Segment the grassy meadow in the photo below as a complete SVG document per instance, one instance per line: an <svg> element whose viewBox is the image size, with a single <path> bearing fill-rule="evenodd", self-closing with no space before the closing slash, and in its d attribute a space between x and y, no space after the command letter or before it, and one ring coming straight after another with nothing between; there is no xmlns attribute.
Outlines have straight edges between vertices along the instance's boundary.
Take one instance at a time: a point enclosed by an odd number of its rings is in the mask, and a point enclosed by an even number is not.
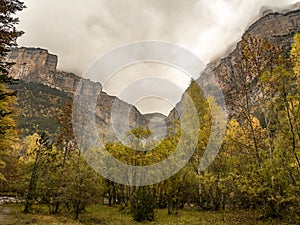
<svg viewBox="0 0 300 225"><path fill-rule="evenodd" d="M289 221L286 219L281 220L267 219L263 220L259 219L260 215L257 211L243 211L239 210L235 211L213 212L201 212L195 209L191 209L179 210L177 214L168 215L166 210L156 210L155 220L152 222L147 221L140 223L134 221L128 211L124 210L122 211L117 207L111 207L99 205L94 205L90 206L80 215L78 220L73 219L71 215L66 213L53 216L49 215L47 211L47 206L43 207L39 206L35 208L35 212L31 214L22 213L23 205L13 204L0 205L1 216L1 220L0 224L5 225L20 225L24 224L37 225L132 225L136 224L161 225L207 225L211 224L218 225L233 225L237 224L254 225L270 225L268 224L277 225L299 224L295 221Z"/></svg>

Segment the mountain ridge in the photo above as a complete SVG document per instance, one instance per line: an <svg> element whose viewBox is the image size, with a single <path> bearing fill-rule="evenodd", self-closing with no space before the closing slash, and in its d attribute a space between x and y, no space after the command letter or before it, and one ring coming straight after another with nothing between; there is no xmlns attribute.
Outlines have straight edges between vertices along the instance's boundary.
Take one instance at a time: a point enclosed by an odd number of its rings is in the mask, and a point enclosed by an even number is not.
<svg viewBox="0 0 300 225"><path fill-rule="evenodd" d="M129 104L115 96L109 95L102 90L102 85L98 82L94 82L80 77L75 74L57 70L58 56L50 53L46 49L21 47L19 48L13 48L7 57L7 61L15 64L10 68L9 75L14 78L22 80L24 82L23 86L17 86L20 88L19 92L24 93L24 88L28 91L34 83L41 84L65 93L70 97L72 97L76 91L79 84L84 84L87 92L90 93L100 92L100 96L96 103L96 111L97 123L99 131L99 135L105 140L111 140L116 141L113 128L111 122L111 110L115 104L118 105L119 115L121 116L120 121L128 121L128 125L132 128L138 126L146 127L152 119L159 116L165 118L162 114L160 116L156 113L143 115L135 106ZM19 105L23 105L22 101L28 101L28 99L24 99L24 96L19 95ZM48 89L47 87L47 92L52 92ZM22 111L20 115L24 115ZM32 131L34 129L27 129ZM52 123L54 120L52 117ZM36 122L37 124L42 122ZM128 114L129 118L126 117Z"/></svg>
<svg viewBox="0 0 300 225"><path fill-rule="evenodd" d="M255 38L266 41L272 44L277 47L280 47L289 53L293 42L294 35L300 31L300 9L296 9L288 12L276 12L270 13L262 17L253 23L243 34L242 38L245 38L249 35ZM230 99L231 89L232 84L231 81L236 77L238 77L239 70L238 65L241 61L240 62L241 57L240 53L241 45L242 41L240 39L236 44L233 50L223 57L208 64L203 74L209 74L214 77L215 77L218 82L219 83L224 94L226 106L232 105L229 102L233 99ZM225 73L229 79L225 80ZM229 111L233 111L232 110L229 106ZM200 82L200 79L196 80Z"/></svg>
<svg viewBox="0 0 300 225"><path fill-rule="evenodd" d="M74 93L78 84L82 78L75 74L57 70L58 57L48 52L47 50L38 48L28 48L23 47L14 49L8 56L8 61L16 63L10 70L10 76L29 82L41 83L48 86L70 94ZM282 47L288 51L293 41L293 37L295 33L300 32L300 8L286 12L276 12L268 13L254 22L245 32L242 37L246 37L249 34L256 38L263 39L270 42L276 46ZM121 106L120 110L125 112L129 110L131 113L129 118L121 118L130 123L133 127L137 125L147 126L152 118L159 114L154 113L142 115L136 107L102 91L102 84L83 79L93 87L101 89L101 100L97 104L98 109L97 113L102 122L101 126L103 131L102 133L105 137L106 133L113 134L113 130L109 125L111 116L110 113L114 101L119 102ZM203 74L208 74L216 78L220 85L224 94L227 105L229 105L230 91L231 84L230 80L225 80L224 75L224 71L228 72L231 78L235 77L238 72L237 65L239 61L239 52L241 41L238 41L233 49L225 56L208 64ZM180 107L180 101L174 109L170 112L168 116L164 118L167 124L179 117L178 110Z"/></svg>

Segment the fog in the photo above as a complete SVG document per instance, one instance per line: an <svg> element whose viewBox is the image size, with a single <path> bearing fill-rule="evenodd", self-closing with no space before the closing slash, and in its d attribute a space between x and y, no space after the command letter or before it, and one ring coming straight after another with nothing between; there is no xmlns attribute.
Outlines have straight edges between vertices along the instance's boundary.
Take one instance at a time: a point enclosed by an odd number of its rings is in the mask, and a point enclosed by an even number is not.
<svg viewBox="0 0 300 225"><path fill-rule="evenodd" d="M19 28L26 32L19 40L19 45L23 46L47 48L51 53L59 55L59 69L64 71L73 72L80 76L98 59L103 55L118 46L137 41L150 40L164 41L176 44L189 50L198 56L203 62L207 63L216 58L225 54L226 50L240 39L246 28L259 17L262 8L281 8L297 2L293 0L204 0L64 0L25 0L27 8L19 14L20 22ZM123 99L133 104L137 101L136 94L140 96L139 101L136 105L144 113L157 111L167 114L174 105L179 100L182 93L189 85L190 78L179 71L160 65L140 64L131 68L120 71L108 82L104 86L104 90L110 94L120 96L127 96ZM146 79L141 87L133 84L131 91L126 88L137 80L153 76L158 76L164 79L170 80L179 87L175 90L165 86L165 82L157 83L157 87L170 91L165 96L171 96L170 99L162 98L159 94L151 93L152 101L145 94L149 95L150 83L145 85ZM126 89L129 93L121 94L120 91ZM141 99L145 97L147 103L143 104Z"/></svg>

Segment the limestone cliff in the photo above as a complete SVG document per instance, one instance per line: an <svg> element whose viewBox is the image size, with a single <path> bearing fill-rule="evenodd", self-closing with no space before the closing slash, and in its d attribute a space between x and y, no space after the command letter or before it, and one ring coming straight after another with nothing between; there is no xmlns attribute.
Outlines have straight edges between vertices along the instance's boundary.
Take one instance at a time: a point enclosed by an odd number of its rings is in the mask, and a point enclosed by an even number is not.
<svg viewBox="0 0 300 225"><path fill-rule="evenodd" d="M300 10L293 10L295 11L285 12L286 13L273 12L265 15L250 26L244 34L243 37L245 37L250 34L253 38L254 37L265 40L271 43L275 46L279 46L286 50L287 55L290 50L293 39L295 33L300 32ZM236 100L232 98L232 89L233 83L237 81L241 76L247 76L240 71L241 55L241 42L238 42L236 46L233 51L229 53L226 57L211 63L207 66L203 74L208 74L215 77L220 85L224 94L227 107L231 114L234 110L231 104ZM242 78L241 80L238 82L242 82Z"/></svg>
<svg viewBox="0 0 300 225"><path fill-rule="evenodd" d="M12 62L15 63L11 68L9 72L10 76L16 79L20 79L27 82L41 83L50 87L67 92L74 92L81 78L74 74L61 71L57 71L58 56L51 54L46 50L38 48L27 48L23 47L21 48L14 48L7 57L8 62ZM96 86L101 89L102 89L101 83L94 83L88 80L84 80L92 86Z"/></svg>
<svg viewBox="0 0 300 225"><path fill-rule="evenodd" d="M297 10L281 12L274 12L270 9L262 13L264 15L250 26L243 35L243 38L250 34L251 36L268 41L276 46L279 46L286 50L287 54L289 52L292 44L295 33L300 32L300 4L297 4L293 7ZM234 110L231 105L235 99L232 99L231 92L234 80L241 75L239 65L241 58L240 50L241 48L241 41L236 44L236 45L232 51L228 53L226 57L216 60L208 65L197 81L200 83L206 82L208 77L215 77L222 89L225 99L226 106L232 116ZM167 121L171 121L180 116L174 108L168 116ZM180 109L181 101L177 105L177 109Z"/></svg>
<svg viewBox="0 0 300 225"><path fill-rule="evenodd" d="M51 54L46 50L35 48L17 48L12 50L8 57L8 61L17 63L10 69L10 75L15 78L30 82L41 83L48 86L65 92L74 93L81 78L74 74L60 71L56 69L58 59L57 56ZM300 32L300 10L280 13L265 13L264 16L251 25L245 33L244 37L249 34L256 37L272 42L274 45L281 46L288 51L293 41L293 37L296 32ZM110 111L114 102L120 103L120 111L126 112L130 109L129 123L133 127L137 125L147 126L150 120L157 115L153 114L147 115L143 115L133 106L124 102L113 96L109 96L105 92L101 92L101 96L97 104L97 121L100 135L104 137L109 137L114 133L110 123L111 115ZM232 80L240 73L238 67L240 61L240 57L241 42L239 42L233 50L225 57L209 64L204 72L207 75L216 77L224 93L226 102L230 107L230 95L232 84ZM170 124L173 120L179 116L174 108L166 119L167 124ZM102 89L101 84L85 80L93 87ZM124 121L128 121L124 112ZM224 73L227 73L227 78L225 79ZM177 105L180 110L180 103Z"/></svg>
<svg viewBox="0 0 300 225"><path fill-rule="evenodd" d="M69 94L69 96L72 96L80 82L84 83L90 93L94 93L100 90L100 94L96 106L96 119L99 135L104 142L111 140L116 141L113 128L111 122L111 111L114 104L118 104L118 115L120 115L119 121L128 121L130 129L137 126L147 126L150 120L157 115L155 114L143 115L133 106L121 100L114 96L111 96L102 91L102 85L91 81L87 79L83 79L76 75L75 74L57 70L58 57L56 55L50 54L47 50L38 48L28 48L23 47L19 48L14 48L7 57L7 61L14 63L9 72L10 76L16 79L19 79L27 83L30 83L30 87L35 84L42 84L47 86ZM19 96L20 101L22 101L22 96ZM122 126L121 123L116 126ZM23 93L22 89L19 93ZM27 98L25 102L29 102ZM33 123L34 126L39 127L35 124ZM35 130L30 128L29 128L29 130ZM27 89L29 88L22 85Z"/></svg>

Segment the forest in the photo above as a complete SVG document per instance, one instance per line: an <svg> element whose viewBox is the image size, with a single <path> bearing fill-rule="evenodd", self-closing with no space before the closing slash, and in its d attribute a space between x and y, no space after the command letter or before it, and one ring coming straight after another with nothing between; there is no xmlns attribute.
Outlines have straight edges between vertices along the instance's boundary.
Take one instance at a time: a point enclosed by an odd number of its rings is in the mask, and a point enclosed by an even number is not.
<svg viewBox="0 0 300 225"><path fill-rule="evenodd" d="M26 84L10 78L8 72L11 65L5 62L6 55L22 32L15 29L18 19L13 15L25 7L23 3L16 1L1 1L1 21L0 66L1 70L0 81L0 195L13 197L17 203L6 206L12 208L15 217L29 215L47 215L54 218L66 217L83 224L107 224L104 219L86 218L86 214L91 211L96 214L107 213L116 217L124 215L131 223L147 221L151 224L158 224L166 217L174 218L184 214L191 218L204 212L210 217L218 217L219 213L226 213L221 221L202 224L252 224L250 221L255 217L253 224L263 223L270 224L299 224L300 218L300 32L293 35L294 41L288 50L274 45L268 41L248 35L241 40L239 71L239 77L231 77L229 71L223 71L222 77L229 82L231 89L225 96L229 112L225 137L218 155L206 170L200 171L198 166L207 145L212 124L211 107L218 107L215 99L205 97L196 81L192 81L186 93L193 100L200 123L196 149L184 168L173 176L159 183L146 186L132 186L119 184L104 178L92 169L77 146L72 127L72 98L53 89L43 90L43 85ZM180 122L181 118L172 121L172 129L161 143L150 143L154 148L150 151L141 152L117 142L106 143L105 148L113 156L120 161L131 165L140 166L151 165L161 161L174 152L181 137ZM152 132L146 127L136 127L128 131L128 137L138 141L133 144L138 147ZM228 215L235 218L235 213L245 215L245 221L224 222ZM27 100L20 105L16 92L18 85L23 87L22 97ZM29 124L33 118L43 122L41 127L33 127ZM21 222L0 221L2 224L24 224ZM49 224L35 219L28 224ZM34 108L26 108L26 102L30 101ZM177 220L162 224L179 224ZM253 212L253 218L244 213ZM180 224L192 224L184 221ZM191 137L196 134L188 133Z"/></svg>

